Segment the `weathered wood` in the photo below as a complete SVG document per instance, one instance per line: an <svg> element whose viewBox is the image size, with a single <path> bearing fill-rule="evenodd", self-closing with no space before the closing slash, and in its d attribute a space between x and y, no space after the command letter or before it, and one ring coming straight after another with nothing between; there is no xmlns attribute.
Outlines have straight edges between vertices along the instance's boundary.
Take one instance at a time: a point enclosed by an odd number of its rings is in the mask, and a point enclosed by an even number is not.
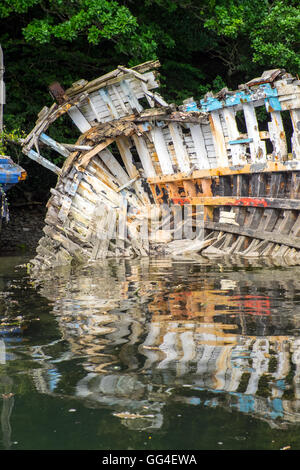
<svg viewBox="0 0 300 470"><path fill-rule="evenodd" d="M82 133L86 132L87 131L92 127L89 123L77 107L78 106L72 106L67 112L70 117L76 126L80 131Z"/></svg>
<svg viewBox="0 0 300 470"><path fill-rule="evenodd" d="M270 139L273 146L273 158L277 160L283 160L287 159L288 153L286 138L281 115L279 111L270 112L271 120L268 124Z"/></svg>
<svg viewBox="0 0 300 470"><path fill-rule="evenodd" d="M116 219L116 211L104 211L106 212L101 211L99 215L97 212L96 225L97 241L94 246L92 253L92 259L96 259L105 258L107 255L109 244L114 232Z"/></svg>
<svg viewBox="0 0 300 470"><path fill-rule="evenodd" d="M300 150L300 109L294 109L290 111L291 118L293 126L293 133L292 140L293 154L294 158L299 160Z"/></svg>
<svg viewBox="0 0 300 470"><path fill-rule="evenodd" d="M262 197L246 197L232 196L224 197L226 196L208 197L201 197L191 197L187 198L187 202L194 205L198 205L221 206L232 206L251 207L272 208L281 209L296 210L300 210L300 199L290 199Z"/></svg>
<svg viewBox="0 0 300 470"><path fill-rule="evenodd" d="M132 112L137 113L141 112L143 109L131 88L130 83L128 80L123 80L120 82L120 86L126 98L126 99L132 110Z"/></svg>
<svg viewBox="0 0 300 470"><path fill-rule="evenodd" d="M51 162L35 151L31 149L32 150L26 151L24 149L24 153L31 159L35 161L41 165L42 166L59 175L61 174L61 169Z"/></svg>
<svg viewBox="0 0 300 470"><path fill-rule="evenodd" d="M266 147L264 142L260 138L259 129L255 111L253 103L243 103L243 109L247 128L248 136L252 140L249 144L251 156L251 160L253 163L258 162L264 161L266 158Z"/></svg>
<svg viewBox="0 0 300 470"><path fill-rule="evenodd" d="M237 253L249 258L268 253L272 256L288 256L300 249L300 137L300 84L281 71L272 71L234 92L224 89L216 95L209 94L198 103L191 99L182 106L169 105L161 96L149 90L158 86L155 74L149 70L156 64L150 63L131 69L121 66L116 70L91 82L80 80L58 97L60 105L41 112L33 132L23 141L23 152L61 176L47 204L45 255L45 264L49 265L49 259L65 262L67 255L95 259L110 256L127 256L130 251L139 256L147 256L156 250L155 246L166 244L170 238L187 237L187 249L193 252L191 242L196 233L207 236L211 246L203 251L214 256ZM70 115L82 134L75 144L61 144L47 137L46 130L64 112ZM40 156L39 143L47 145L67 158L61 171ZM281 112L289 109L293 127L292 148L293 154L288 154ZM269 131L259 130L256 112L257 107L264 107L269 115ZM243 110L247 133L240 134L236 112ZM157 217L151 218L156 208L163 213L169 205L175 210L161 221ZM43 259L43 245L40 244L37 264ZM48 247L50 238L55 245L53 257ZM182 218L190 210L192 216ZM201 211L202 221L195 215ZM153 237L152 228L159 235ZM143 109L145 101L149 108ZM156 205L150 206L154 198Z"/></svg>
<svg viewBox="0 0 300 470"><path fill-rule="evenodd" d="M117 138L116 143L126 170L128 174L132 179L139 178L140 175L134 163L134 159L130 150L130 144L129 139L125 138ZM136 180L134 183L134 187L137 195L140 199L146 205L150 203L149 197L145 190L143 189L142 184L140 180Z"/></svg>
<svg viewBox="0 0 300 470"><path fill-rule="evenodd" d="M180 134L180 130L178 126L174 123L168 125L170 131L175 150L176 156L179 166L179 170L182 172L189 172L190 170L190 163L188 155L185 147L183 144L182 136Z"/></svg>
<svg viewBox="0 0 300 470"><path fill-rule="evenodd" d="M118 119L120 116L109 94L109 92L107 88L105 89L100 89L99 92L100 95L107 107L113 119Z"/></svg>
<svg viewBox="0 0 300 470"><path fill-rule="evenodd" d="M300 161L294 161L276 162L268 161L263 164L248 164L241 166L218 167L205 170L194 170L192 174L188 175L181 173L177 173L173 175L150 177L148 179L149 184L153 184L165 182L179 181L191 179L196 179L217 177L221 175L229 175L261 173L271 173L290 172L300 170Z"/></svg>
<svg viewBox="0 0 300 470"><path fill-rule="evenodd" d="M127 184L129 180L129 176L123 168L118 162L110 151L106 148L100 152L98 154L100 158L105 164L110 171L111 173L116 179L119 183L121 185Z"/></svg>
<svg viewBox="0 0 300 470"><path fill-rule="evenodd" d="M99 153L111 144L114 140L113 138L109 138L95 146L93 149L85 153L83 153L77 162L78 169L82 168L84 169L89 162L95 155Z"/></svg>
<svg viewBox="0 0 300 470"><path fill-rule="evenodd" d="M132 75L132 70L136 71L142 74L146 73L150 70L159 67L159 61L149 61L141 64L130 69L130 73L122 73L121 69L116 69L96 79L89 82L82 87L81 86L80 92L87 92L91 93L92 91L97 90L101 87L110 85L114 83L118 83L121 80ZM73 88L69 88L71 89L66 90L66 95L73 96L76 92ZM156 84L152 84L153 87L157 86Z"/></svg>
<svg viewBox="0 0 300 470"><path fill-rule="evenodd" d="M132 138L134 142L141 161L145 174L146 178L152 177L156 177L156 173L154 169L153 163L151 159L150 155L144 140L143 137L139 137L133 134Z"/></svg>
<svg viewBox="0 0 300 470"><path fill-rule="evenodd" d="M153 139L154 144L158 157L162 172L165 175L169 174L173 174L174 172L170 156L164 138L161 128L157 127L155 127L151 132Z"/></svg>

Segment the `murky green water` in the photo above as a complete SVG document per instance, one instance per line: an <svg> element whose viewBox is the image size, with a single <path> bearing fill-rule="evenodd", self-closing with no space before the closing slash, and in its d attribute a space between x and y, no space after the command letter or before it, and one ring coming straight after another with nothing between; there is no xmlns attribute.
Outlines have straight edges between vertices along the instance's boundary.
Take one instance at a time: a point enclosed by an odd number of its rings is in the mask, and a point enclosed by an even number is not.
<svg viewBox="0 0 300 470"><path fill-rule="evenodd" d="M27 449L166 450L265 449L300 448L300 267L257 266L254 262L231 265L222 260L207 264L165 260L120 261L78 269L57 271L32 281L24 268L16 267L27 262L25 257L2 258L0 262L0 408L1 415L0 449Z"/></svg>

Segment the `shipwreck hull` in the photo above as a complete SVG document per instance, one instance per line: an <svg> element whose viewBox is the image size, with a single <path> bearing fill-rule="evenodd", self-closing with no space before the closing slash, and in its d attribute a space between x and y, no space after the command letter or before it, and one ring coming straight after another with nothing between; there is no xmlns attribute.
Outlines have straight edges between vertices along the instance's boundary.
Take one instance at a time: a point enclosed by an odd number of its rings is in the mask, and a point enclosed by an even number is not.
<svg viewBox="0 0 300 470"><path fill-rule="evenodd" d="M158 87L157 62L149 62L131 69L122 67L91 82L81 80L65 91L56 83L49 88L56 101L51 108L43 108L32 131L23 142L23 153L58 174L57 186L51 190L43 237L40 242L33 263L38 269L78 261L86 261L118 256L124 257L169 254L176 256L191 253L215 256L234 254L245 256L282 256L297 264L300 258L299 216L300 204L299 190L300 174L300 82L282 70L272 70L233 91L223 90L217 95L206 95L201 101L187 100L179 107L168 104L154 89ZM64 144L56 142L46 133L51 124L64 114L68 114L80 133L74 143ZM61 169L41 155L44 145L63 156L67 159ZM257 108L267 113L263 124L257 120Z"/></svg>

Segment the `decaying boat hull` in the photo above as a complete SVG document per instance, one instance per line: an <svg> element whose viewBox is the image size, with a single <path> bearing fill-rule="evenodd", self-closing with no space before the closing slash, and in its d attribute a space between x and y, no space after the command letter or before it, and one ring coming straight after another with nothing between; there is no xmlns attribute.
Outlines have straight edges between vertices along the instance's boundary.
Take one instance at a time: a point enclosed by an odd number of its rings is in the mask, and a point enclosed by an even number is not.
<svg viewBox="0 0 300 470"><path fill-rule="evenodd" d="M282 70L267 71L261 77L239 87L238 91L231 92L226 89L214 96L208 94L199 103L190 98L178 107L169 104L152 89L158 88L157 73L158 62L149 62L131 69L122 67L89 83L82 79L65 92L58 83L49 87L56 102L50 109L43 108L34 129L23 141L23 153L58 174L57 186L51 192L44 229L45 235L39 244L33 264L39 268L68 263L73 260L84 261L119 256L125 257L167 253L176 256L193 252L211 256L237 253L244 256L285 256L298 265L300 250L299 188L300 176L300 82ZM50 138L46 132L51 123L67 112L80 134L75 144L61 144ZM41 155L41 148L45 145L67 158L60 169ZM260 130L255 108L266 110L268 116L265 122L269 130Z"/></svg>

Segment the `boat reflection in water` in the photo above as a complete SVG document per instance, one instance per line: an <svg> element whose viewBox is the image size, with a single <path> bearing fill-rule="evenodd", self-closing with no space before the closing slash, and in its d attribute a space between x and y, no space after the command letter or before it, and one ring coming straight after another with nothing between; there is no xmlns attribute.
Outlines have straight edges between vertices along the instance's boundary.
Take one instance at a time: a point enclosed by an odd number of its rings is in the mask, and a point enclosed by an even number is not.
<svg viewBox="0 0 300 470"><path fill-rule="evenodd" d="M85 401L88 407L109 407L114 415L119 417L124 425L137 429L160 429L164 421L164 407L175 402L183 404L234 409L267 421L272 426L283 427L293 423L300 423L300 285L299 267L256 267L254 261L238 266L226 265L226 260L212 266L198 263L145 259L141 261L106 262L99 267L87 267L77 272L61 272L56 279L53 273L39 281L39 293L53 302L53 311L69 349L53 362L41 359L41 368L32 370L37 389L44 393L59 393L60 365L64 361L80 357L85 376L74 384L74 396Z"/></svg>

